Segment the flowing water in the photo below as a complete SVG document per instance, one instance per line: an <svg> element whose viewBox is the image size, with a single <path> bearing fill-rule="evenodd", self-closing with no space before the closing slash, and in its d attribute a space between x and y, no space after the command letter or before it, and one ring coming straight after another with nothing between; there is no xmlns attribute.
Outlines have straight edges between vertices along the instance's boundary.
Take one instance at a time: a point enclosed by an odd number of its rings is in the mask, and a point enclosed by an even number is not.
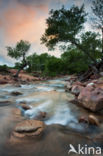
<svg viewBox="0 0 103 156"><path fill-rule="evenodd" d="M38 117L39 112L46 112L47 115L44 121L47 125L56 124L61 124L61 125L70 127L76 130L77 131L85 131L86 127L83 125L78 123L78 118L83 115L88 115L88 112L81 108L69 102L69 101L73 99L73 95L69 93L65 92L64 86L65 84L65 78L62 79L50 80L42 82L37 82L33 84L29 84L21 85L21 87L14 86L9 84L10 85L1 85L0 88L0 102L1 100L0 104L0 138L1 136L0 145L0 151L2 148L3 142L5 142L6 137L11 134L9 134L9 130L13 125L12 120L13 116L12 115L11 110L15 107L19 108L22 112L23 117L28 119L35 119L37 115ZM20 102L25 102L32 108L29 110L24 111L20 105ZM10 94L14 91L18 91L22 93L22 95L18 96L13 96ZM7 101L7 103L3 104L3 101ZM94 132L96 128L93 128L92 131L94 130Z"/></svg>

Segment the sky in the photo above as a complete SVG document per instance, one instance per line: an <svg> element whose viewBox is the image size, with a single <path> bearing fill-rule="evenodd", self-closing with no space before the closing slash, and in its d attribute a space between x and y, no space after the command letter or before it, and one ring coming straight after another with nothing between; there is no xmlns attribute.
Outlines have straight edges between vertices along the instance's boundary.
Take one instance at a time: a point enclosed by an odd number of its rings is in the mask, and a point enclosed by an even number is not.
<svg viewBox="0 0 103 156"><path fill-rule="evenodd" d="M17 42L21 40L26 40L30 42L31 43L31 47L29 53L30 54L34 53L35 52L38 54L40 54L44 52L48 52L49 54L54 55L58 58L61 54L62 53L58 50L57 50L50 52L48 50L45 46L46 45L42 45L40 39L43 34L44 34L46 26L46 19L48 18L49 12L52 9L60 9L63 4L66 8L69 8L74 4L79 6L83 4L84 2L87 13L88 12L90 12L90 0L0 0L0 64L5 64L10 65L10 66L14 64L16 60L12 59L8 56L7 57L7 52L6 47L8 46L12 46L14 47ZM86 25L86 29L88 30L90 29L89 24L88 22Z"/></svg>

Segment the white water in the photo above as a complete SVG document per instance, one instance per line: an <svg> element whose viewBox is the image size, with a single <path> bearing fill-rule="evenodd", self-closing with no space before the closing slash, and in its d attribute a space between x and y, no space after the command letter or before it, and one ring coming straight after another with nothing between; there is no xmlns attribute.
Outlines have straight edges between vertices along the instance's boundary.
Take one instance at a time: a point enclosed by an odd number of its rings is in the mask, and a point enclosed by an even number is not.
<svg viewBox="0 0 103 156"><path fill-rule="evenodd" d="M18 108L20 108L23 112L24 116L31 119L35 119L36 116L38 116L39 112L45 112L47 113L47 117L44 121L47 125L54 124L56 124L67 125L77 129L81 129L82 128L80 124L78 124L78 120L77 117L80 113L80 112L77 107L72 104L71 105L68 101L74 97L70 94L65 92L64 88L65 82L63 79L57 79L59 80L54 80L38 83L33 84L29 85L21 85L21 87L14 87L11 85L4 86L0 88L0 91L5 94L6 93L5 97L7 97L9 101L10 100L14 101L14 102ZM31 109L26 111L22 110L19 103L21 102L26 102L31 108ZM18 91L22 93L24 94L16 97L11 96L11 92L14 91ZM0 100L2 100L2 97L0 97Z"/></svg>

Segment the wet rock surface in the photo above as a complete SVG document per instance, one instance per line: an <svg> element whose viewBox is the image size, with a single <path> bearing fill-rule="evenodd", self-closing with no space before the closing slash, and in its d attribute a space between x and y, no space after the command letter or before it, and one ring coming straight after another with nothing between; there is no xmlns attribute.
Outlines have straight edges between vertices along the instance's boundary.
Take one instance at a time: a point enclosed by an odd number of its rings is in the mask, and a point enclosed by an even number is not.
<svg viewBox="0 0 103 156"><path fill-rule="evenodd" d="M45 125L42 121L34 120L25 120L22 122L17 124L16 127L15 127L13 132L13 136L20 138L30 136L38 136L42 134L44 130L45 126Z"/></svg>
<svg viewBox="0 0 103 156"><path fill-rule="evenodd" d="M17 91L13 91L11 94L11 95L16 96L22 95L22 93Z"/></svg>
<svg viewBox="0 0 103 156"><path fill-rule="evenodd" d="M79 93L78 99L82 106L86 108L91 110L92 111L97 112L95 111L99 111L103 109L103 90L99 88L87 87L85 87L80 94Z"/></svg>
<svg viewBox="0 0 103 156"><path fill-rule="evenodd" d="M11 100L13 101L13 105L8 105L5 109L1 106L0 114L1 118L0 119L0 125L4 125L4 118L7 114L7 118L5 119L6 123L2 129L2 134L0 131L0 136L5 135L5 128L7 134L3 144L0 140L0 151L1 156L35 156L33 155L40 156L58 156L56 155L63 156L68 156L69 146L71 143L76 149L78 144L92 146L102 146L103 144L102 129L103 131L103 117L101 112L96 114L92 113L83 107L79 108L77 104L73 105L69 100L75 98L69 92L65 93L63 89L64 87L64 81L52 80L54 81L48 81L45 83L30 84L26 85L24 84L19 87L7 86L7 88L3 87L1 91L3 91L11 97L7 97L8 101ZM87 123L79 123L78 120L81 116L92 119L90 124L86 122ZM12 96L9 94L13 91L19 91L24 93L20 96ZM22 107L23 101L25 101L24 105L32 107L29 109L25 109ZM13 111L8 114L8 107L10 110L14 106ZM99 121L99 126L95 125L97 120ZM82 85L79 86L86 87L86 83ZM7 120L11 114L10 121ZM44 122L38 121L36 120L42 120L42 118ZM36 116L38 118L35 120ZM69 155L74 155L73 153ZM89 116L92 115L92 118ZM74 85L80 85L79 84Z"/></svg>
<svg viewBox="0 0 103 156"><path fill-rule="evenodd" d="M31 109L32 108L28 105L24 103L21 103L20 105L22 109L27 110Z"/></svg>
<svg viewBox="0 0 103 156"><path fill-rule="evenodd" d="M32 137L31 138L31 139L28 138L27 140L21 139L19 141L17 140L15 141L13 140L7 143L6 148L6 152L7 156L12 155L18 156L19 155L22 153L22 156L34 156L36 152L36 156L42 155L45 156L53 156L51 155L58 156L56 155L63 156L67 156L68 154L69 149L70 149L69 145L72 144L77 150L78 144L81 144L81 146L84 146L85 144L89 146L94 146L95 144L91 138L90 138L85 134L81 134L74 131L72 130L74 129L67 128L63 126L55 124L55 125L46 126L44 133L40 138L37 137L36 139ZM73 153L69 154L72 155L72 154ZM9 144L9 146L7 145ZM92 156L92 154L90 155ZM7 147L8 146L8 149Z"/></svg>

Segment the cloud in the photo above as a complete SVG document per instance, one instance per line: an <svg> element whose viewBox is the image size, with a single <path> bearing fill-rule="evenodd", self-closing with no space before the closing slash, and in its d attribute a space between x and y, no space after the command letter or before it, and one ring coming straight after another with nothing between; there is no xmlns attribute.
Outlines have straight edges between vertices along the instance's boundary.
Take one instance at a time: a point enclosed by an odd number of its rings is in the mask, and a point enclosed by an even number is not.
<svg viewBox="0 0 103 156"><path fill-rule="evenodd" d="M0 0L0 44L1 49L0 50L0 56L2 56L3 60L8 60L7 53L5 46L10 46L15 45L16 42L22 39L25 40L29 41L32 45L31 52L39 52L37 53L45 52L48 50L47 49L44 45L40 45L40 39L45 30L46 24L45 25L45 20L48 16L48 13L50 9L59 9L62 5L63 4L69 9L72 4L76 4L79 5L83 3L81 2L87 1L91 1L89 0L54 0L56 1L50 0ZM58 56L60 55L59 51L58 50L54 52L51 52L51 54ZM88 5L86 4L87 9L88 9ZM9 62L12 61L11 59Z"/></svg>
<svg viewBox="0 0 103 156"><path fill-rule="evenodd" d="M4 11L3 16L3 17L0 21L0 27L4 26L3 27L5 38L7 41L12 42L12 41L15 42L21 39L23 39L27 40L31 42L37 42L41 36L45 28L45 20L46 16L48 13L48 7L47 5L43 5L41 4L36 7L35 7L31 5L30 6L20 5L19 3L14 7L10 7Z"/></svg>

